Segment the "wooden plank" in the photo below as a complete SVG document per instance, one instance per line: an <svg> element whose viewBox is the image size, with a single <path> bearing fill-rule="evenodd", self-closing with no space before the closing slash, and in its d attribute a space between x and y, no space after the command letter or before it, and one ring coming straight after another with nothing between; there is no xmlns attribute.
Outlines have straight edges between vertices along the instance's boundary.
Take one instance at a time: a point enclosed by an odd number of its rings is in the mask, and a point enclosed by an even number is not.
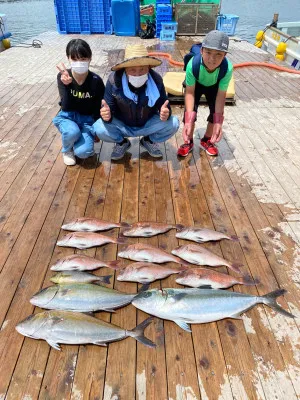
<svg viewBox="0 0 300 400"><path fill-rule="evenodd" d="M200 393L197 374L197 363L194 352L193 341L196 337L193 326L193 339L191 334L182 330L179 326L169 321L164 321L165 335L166 356L167 366L168 390L169 398L173 399L180 398L185 398L196 399L200 398ZM168 207L160 207L158 218L158 222L173 223L175 222L187 224L192 221L191 212L185 185L184 174L180 167L176 154L176 141L173 136L165 145L166 149L165 164L161 163L162 166L160 175L158 177L162 182L159 186L165 204L172 199L174 212L166 214ZM168 234L159 237L159 246L169 252L173 249L178 246L178 241L174 235ZM171 276L164 280L163 287L180 287L176 284L174 276ZM169 177L169 185L166 176L167 170Z"/></svg>
<svg viewBox="0 0 300 400"><path fill-rule="evenodd" d="M66 167L59 156L45 184L34 209L30 214L1 274L1 283L4 287L3 291L8 295L6 301L2 302L1 315L1 325L2 325L0 346L1 372L0 393L6 393L14 369L23 343L25 343L24 353L28 355L30 361L19 364L21 368L24 364L31 372L31 379L41 381L43 374L43 366L47 362L49 347L45 342L26 339L15 330L15 325L33 311L33 307L29 302L30 298L40 287L57 239L57 233L65 214L65 210L70 200L79 172L79 168L68 169L64 175ZM36 382L25 389L25 394L28 389L37 390L38 385ZM28 381L26 375L21 374L25 387ZM13 383L12 390L18 390ZM34 362L38 365L31 369ZM21 275L23 279L19 282ZM17 370L17 377L20 370Z"/></svg>
<svg viewBox="0 0 300 400"><path fill-rule="evenodd" d="M136 222L137 218L137 207L139 166L137 158L138 154L138 150L137 141L133 139L130 151L131 155L127 154L123 160L112 165L111 173L113 180L106 200L110 206L107 209L107 217L129 223ZM135 399L136 357L136 341L132 338L111 344L108 349L107 362L103 399L120 398ZM126 329L133 329L136 325L136 310L131 304L120 309L115 313L111 315L111 322ZM136 284L125 282L114 281L114 288L120 291L128 293L136 293ZM116 270L115 277L119 274ZM128 240L128 244L132 242L132 240ZM119 250L123 246L118 246Z"/></svg>
<svg viewBox="0 0 300 400"><path fill-rule="evenodd" d="M147 330L147 336L156 343L157 349L150 349L141 344L137 343L136 399L168 399L166 368L166 360L163 330L164 322L160 319L155 319ZM140 161L139 182L138 211L138 221L156 221L157 215L157 210L163 205L160 198L156 196L155 187L155 182L159 179L160 169L151 157L147 155L145 151L141 151ZM139 242L150 244L154 246L158 246L158 236L151 238L140 238ZM138 310L138 323L141 323L148 315ZM151 284L151 288L161 288L161 281L156 281Z"/></svg>

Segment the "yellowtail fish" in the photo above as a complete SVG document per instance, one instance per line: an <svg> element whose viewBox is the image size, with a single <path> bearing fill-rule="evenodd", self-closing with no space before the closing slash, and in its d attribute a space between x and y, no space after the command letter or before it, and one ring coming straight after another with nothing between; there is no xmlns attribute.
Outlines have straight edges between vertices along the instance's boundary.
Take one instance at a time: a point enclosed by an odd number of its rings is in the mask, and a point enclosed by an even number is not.
<svg viewBox="0 0 300 400"><path fill-rule="evenodd" d="M201 228L192 227L188 228L184 228L178 232L176 233L176 237L180 239L182 239L194 241L200 243L211 241L216 241L224 239L238 241L238 238L235 236L229 236L220 232L219 232L205 228Z"/></svg>
<svg viewBox="0 0 300 400"><path fill-rule="evenodd" d="M127 330L99 319L92 316L81 313L65 311L46 311L40 313L31 315L17 325L16 330L23 335L35 339L43 339L52 347L57 350L61 350L59 344L66 344L77 345L90 343L101 346L105 346L109 343L127 338L132 337L141 343L154 349L156 346L153 342L144 336L144 331L154 318L146 319L132 330Z"/></svg>
<svg viewBox="0 0 300 400"><path fill-rule="evenodd" d="M72 271L72 270L76 271L94 270L103 267L116 268L120 263L120 261L113 261L105 262L86 255L76 254L72 254L56 261L56 263L49 268L54 271Z"/></svg>
<svg viewBox="0 0 300 400"><path fill-rule="evenodd" d="M89 232L103 231L108 230L114 228L125 227L129 227L130 225L126 223L114 223L102 220L96 218L82 217L83 218L78 218L70 222L63 225L62 229L70 231Z"/></svg>
<svg viewBox="0 0 300 400"><path fill-rule="evenodd" d="M123 258L130 259L136 261L148 262L153 263L158 263L173 262L186 265L187 263L183 262L181 259L170 254L161 249L151 245L140 243L130 245L125 249L119 252L118 251L118 256Z"/></svg>
<svg viewBox="0 0 300 400"><path fill-rule="evenodd" d="M61 271L49 279L54 283L59 284L80 283L84 283L101 282L106 284L110 284L110 278L114 275L98 276L86 272L78 271Z"/></svg>
<svg viewBox="0 0 300 400"><path fill-rule="evenodd" d="M41 290L30 299L31 304L38 306L42 308L51 309L84 312L91 312L100 310L111 311L115 309L129 304L136 295L122 292L103 286L93 284L77 283L72 284L54 285Z"/></svg>
<svg viewBox="0 0 300 400"><path fill-rule="evenodd" d="M160 265L152 263L144 262L137 262L128 265L119 271L119 274L117 278L118 281L125 281L136 282L144 284L150 283L156 280L163 279L173 274L177 274L185 269L185 267L179 268L169 267L166 265Z"/></svg>
<svg viewBox="0 0 300 400"><path fill-rule="evenodd" d="M122 244L125 242L124 238L115 238L103 235L97 233L83 232L74 232L69 234L68 234L61 239L57 243L58 246L68 247L72 247L80 249L86 249L92 247L101 246L108 243Z"/></svg>
<svg viewBox="0 0 300 400"><path fill-rule="evenodd" d="M191 269L186 269L180 273L176 279L176 282L180 284L196 288L202 288L223 289L228 288L236 284L249 286L258 284L260 282L257 280L253 280L249 277L236 277L215 271L205 268L189 268Z"/></svg>
<svg viewBox="0 0 300 400"><path fill-rule="evenodd" d="M165 288L167 289L152 289L139 293L131 303L136 307L145 312L160 318L173 321L184 330L191 332L188 323L206 323L220 320L226 318L232 318L241 319L241 314L258 304L262 303L285 316L294 318L294 316L280 307L276 301L277 297L282 295L287 291L279 289L262 296L255 296L248 294L230 291L213 289L197 289L193 288L183 289Z"/></svg>
<svg viewBox="0 0 300 400"><path fill-rule="evenodd" d="M132 237L151 237L159 234L164 233L172 229L182 229L184 225L173 225L155 222L140 222L132 224L130 228L125 230L122 232L123 236Z"/></svg>
<svg viewBox="0 0 300 400"><path fill-rule="evenodd" d="M211 252L205 248L198 245L190 244L188 245L180 246L173 250L172 249L172 254L173 254L183 259L192 264L200 265L204 265L216 267L219 266L226 266L236 272L240 273L240 264L232 264L227 261L221 257Z"/></svg>

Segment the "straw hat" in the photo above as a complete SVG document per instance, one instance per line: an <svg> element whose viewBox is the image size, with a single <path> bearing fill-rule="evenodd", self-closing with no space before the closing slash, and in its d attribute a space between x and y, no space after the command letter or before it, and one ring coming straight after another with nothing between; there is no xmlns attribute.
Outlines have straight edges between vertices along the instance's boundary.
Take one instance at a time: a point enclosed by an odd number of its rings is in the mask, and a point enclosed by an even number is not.
<svg viewBox="0 0 300 400"><path fill-rule="evenodd" d="M135 45L128 45L125 50L125 54L123 62L117 64L111 68L112 71L116 71L128 67L147 66L154 67L158 66L163 62L155 57L148 56L148 53L145 47L141 44L137 44Z"/></svg>

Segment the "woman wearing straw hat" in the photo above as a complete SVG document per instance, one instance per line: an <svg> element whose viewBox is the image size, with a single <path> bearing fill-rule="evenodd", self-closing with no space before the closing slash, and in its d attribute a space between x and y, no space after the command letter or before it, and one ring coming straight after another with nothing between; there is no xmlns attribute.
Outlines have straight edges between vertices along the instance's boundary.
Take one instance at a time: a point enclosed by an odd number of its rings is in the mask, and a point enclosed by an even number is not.
<svg viewBox="0 0 300 400"><path fill-rule="evenodd" d="M162 77L151 68L161 65L161 60L148 56L146 48L142 44L126 46L124 61L112 67L112 72L107 81L104 98L100 112L102 118L94 123L94 131L100 140L116 143L111 156L112 160L118 160L124 157L131 144L128 137L142 136L140 143L152 157L159 158L163 156L157 144L164 142L174 135L179 128L179 119L171 115L171 110L164 86Z"/></svg>

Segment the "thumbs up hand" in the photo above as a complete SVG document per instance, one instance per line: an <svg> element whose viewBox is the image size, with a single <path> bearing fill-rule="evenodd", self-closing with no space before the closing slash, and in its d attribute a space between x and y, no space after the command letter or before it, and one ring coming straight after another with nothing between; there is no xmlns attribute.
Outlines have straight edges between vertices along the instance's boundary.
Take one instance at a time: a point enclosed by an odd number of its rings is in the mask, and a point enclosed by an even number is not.
<svg viewBox="0 0 300 400"><path fill-rule="evenodd" d="M160 110L160 120L165 121L169 118L170 112L169 107L168 109L169 100L166 100L164 104L162 106Z"/></svg>
<svg viewBox="0 0 300 400"><path fill-rule="evenodd" d="M100 112L101 117L103 120L104 121L110 121L111 117L111 113L110 108L104 99L103 99L101 103L101 107Z"/></svg>

